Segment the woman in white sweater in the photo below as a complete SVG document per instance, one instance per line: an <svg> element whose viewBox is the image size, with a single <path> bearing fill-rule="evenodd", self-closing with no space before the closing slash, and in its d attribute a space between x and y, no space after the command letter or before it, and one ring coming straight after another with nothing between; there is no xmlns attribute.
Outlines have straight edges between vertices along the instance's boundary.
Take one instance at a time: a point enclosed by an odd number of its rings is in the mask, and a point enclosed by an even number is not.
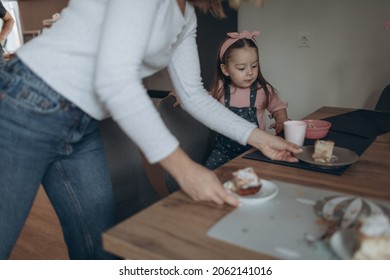
<svg viewBox="0 0 390 280"><path fill-rule="evenodd" d="M184 108L197 119L213 129L243 144L249 143L271 158L279 160L296 161L292 153L301 151L298 147L266 133L229 111L208 95L202 85L196 43L196 18L194 6L218 15L224 14L219 1L151 0L145 1L111 0L70 0L68 7L64 9L59 20L49 29L17 51L17 57L8 63L0 72L0 259L7 258L22 228L30 209L39 185L43 185L60 219L71 259L86 259L109 258L103 251L101 245L101 233L113 224L113 197L103 147L97 127L97 122L110 115L139 147L151 163L160 163L177 181L185 192L196 201L212 201L218 204L227 203L236 206L239 202L224 190L214 173L195 163L181 149L177 140L165 126L143 87L142 79L168 66L172 82Z"/></svg>

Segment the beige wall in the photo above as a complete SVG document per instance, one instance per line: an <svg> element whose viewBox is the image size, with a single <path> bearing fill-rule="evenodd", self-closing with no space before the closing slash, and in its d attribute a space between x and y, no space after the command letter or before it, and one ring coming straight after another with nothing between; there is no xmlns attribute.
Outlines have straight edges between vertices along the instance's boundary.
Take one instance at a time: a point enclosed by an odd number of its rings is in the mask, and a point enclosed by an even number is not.
<svg viewBox="0 0 390 280"><path fill-rule="evenodd" d="M385 24L390 18L390 0L369 1L365 0L329 0L325 1L315 0L265 0L263 8L257 9L247 3L239 9L238 22L239 29L260 30L261 34L258 40L260 47L260 61L264 76L279 90L281 97L290 103L288 110L291 118L300 118L324 105L357 108L373 109L380 93L386 85L390 83L390 30L385 29ZM299 32L306 32L311 34L311 48L297 48L297 37Z"/></svg>
<svg viewBox="0 0 390 280"><path fill-rule="evenodd" d="M21 19L22 31L29 30L41 30L43 26L42 25L42 20L49 18L56 12L61 12L62 9L67 6L69 0L19 0L19 10Z"/></svg>

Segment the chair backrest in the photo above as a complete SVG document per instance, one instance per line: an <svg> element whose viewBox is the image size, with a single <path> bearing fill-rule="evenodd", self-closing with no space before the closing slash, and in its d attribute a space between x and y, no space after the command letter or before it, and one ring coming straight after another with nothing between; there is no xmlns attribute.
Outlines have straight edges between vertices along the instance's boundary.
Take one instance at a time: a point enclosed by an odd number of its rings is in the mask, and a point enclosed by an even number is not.
<svg viewBox="0 0 390 280"><path fill-rule="evenodd" d="M173 107L176 100L174 96L167 96L158 103L157 107L163 120L172 133L178 139L183 150L196 162L202 164L206 161L211 149L211 143L210 129L205 126L194 118L184 110L183 110L181 106ZM173 178L167 173L165 174L167 189L172 192L180 188Z"/></svg>
<svg viewBox="0 0 390 280"><path fill-rule="evenodd" d="M138 148L111 118L103 120L100 124L100 130L105 148L106 155L108 162L111 179L115 200L117 215L117 223L133 214L141 210L159 200L160 196L151 183L145 169L143 160Z"/></svg>
<svg viewBox="0 0 390 280"><path fill-rule="evenodd" d="M390 113L390 84L386 86L382 92L378 100L376 105L375 110L382 111L389 111Z"/></svg>

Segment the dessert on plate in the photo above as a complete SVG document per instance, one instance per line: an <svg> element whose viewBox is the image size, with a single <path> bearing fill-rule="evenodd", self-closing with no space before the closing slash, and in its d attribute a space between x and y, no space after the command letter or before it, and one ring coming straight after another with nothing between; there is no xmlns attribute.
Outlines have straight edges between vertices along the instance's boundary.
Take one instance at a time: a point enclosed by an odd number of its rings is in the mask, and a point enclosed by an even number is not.
<svg viewBox="0 0 390 280"><path fill-rule="evenodd" d="M261 181L256 173L252 167L246 167L248 168L241 169L233 173L233 179L225 183L224 186L231 191L239 195L244 196L256 194L261 188Z"/></svg>
<svg viewBox="0 0 390 280"><path fill-rule="evenodd" d="M312 156L315 162L326 163L331 162L333 157L333 151L335 143L334 141L328 140L316 140L315 143L314 148L314 152Z"/></svg>
<svg viewBox="0 0 390 280"><path fill-rule="evenodd" d="M379 215L374 215L361 220L360 224L357 227L356 237L357 241L357 246L355 251L353 255L353 259L362 259L367 260L371 259L382 260L390 260L390 224L389 217L384 215L378 214Z"/></svg>

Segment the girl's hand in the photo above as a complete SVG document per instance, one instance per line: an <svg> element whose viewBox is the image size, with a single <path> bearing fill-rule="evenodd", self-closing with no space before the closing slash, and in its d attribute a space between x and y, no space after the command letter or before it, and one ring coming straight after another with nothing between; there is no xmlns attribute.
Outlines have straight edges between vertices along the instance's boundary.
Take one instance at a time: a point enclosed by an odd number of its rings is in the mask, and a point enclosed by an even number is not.
<svg viewBox="0 0 390 280"><path fill-rule="evenodd" d="M287 110L284 108L282 109L280 109L274 112L273 113L273 118L275 119L275 123L271 124L269 128L274 128L275 130L275 134L277 135L279 134L283 131L284 127L284 122L288 120L287 114Z"/></svg>
<svg viewBox="0 0 390 280"><path fill-rule="evenodd" d="M182 149L179 148L159 163L174 177L181 187L183 191L196 201L209 201L220 205L226 203L235 207L239 205L238 199L236 198L226 190L225 190L215 173L196 163L187 156Z"/></svg>
<svg viewBox="0 0 390 280"><path fill-rule="evenodd" d="M281 122L276 122L272 124L268 127L271 129L275 129L275 134L279 134L283 131L284 127L284 124Z"/></svg>
<svg viewBox="0 0 390 280"><path fill-rule="evenodd" d="M248 140L248 144L249 144L256 148L260 150L264 155L273 160L277 160L289 162L296 162L299 160L293 154L302 152L302 149L297 145L289 142L280 137L272 135L257 128L256 127L251 134Z"/></svg>
<svg viewBox="0 0 390 280"><path fill-rule="evenodd" d="M174 108L178 107L179 105L180 107L180 101L178 97L179 96L177 96L175 91L170 91L172 92L169 92L168 96L172 96L175 97L176 100L174 104L173 105Z"/></svg>

